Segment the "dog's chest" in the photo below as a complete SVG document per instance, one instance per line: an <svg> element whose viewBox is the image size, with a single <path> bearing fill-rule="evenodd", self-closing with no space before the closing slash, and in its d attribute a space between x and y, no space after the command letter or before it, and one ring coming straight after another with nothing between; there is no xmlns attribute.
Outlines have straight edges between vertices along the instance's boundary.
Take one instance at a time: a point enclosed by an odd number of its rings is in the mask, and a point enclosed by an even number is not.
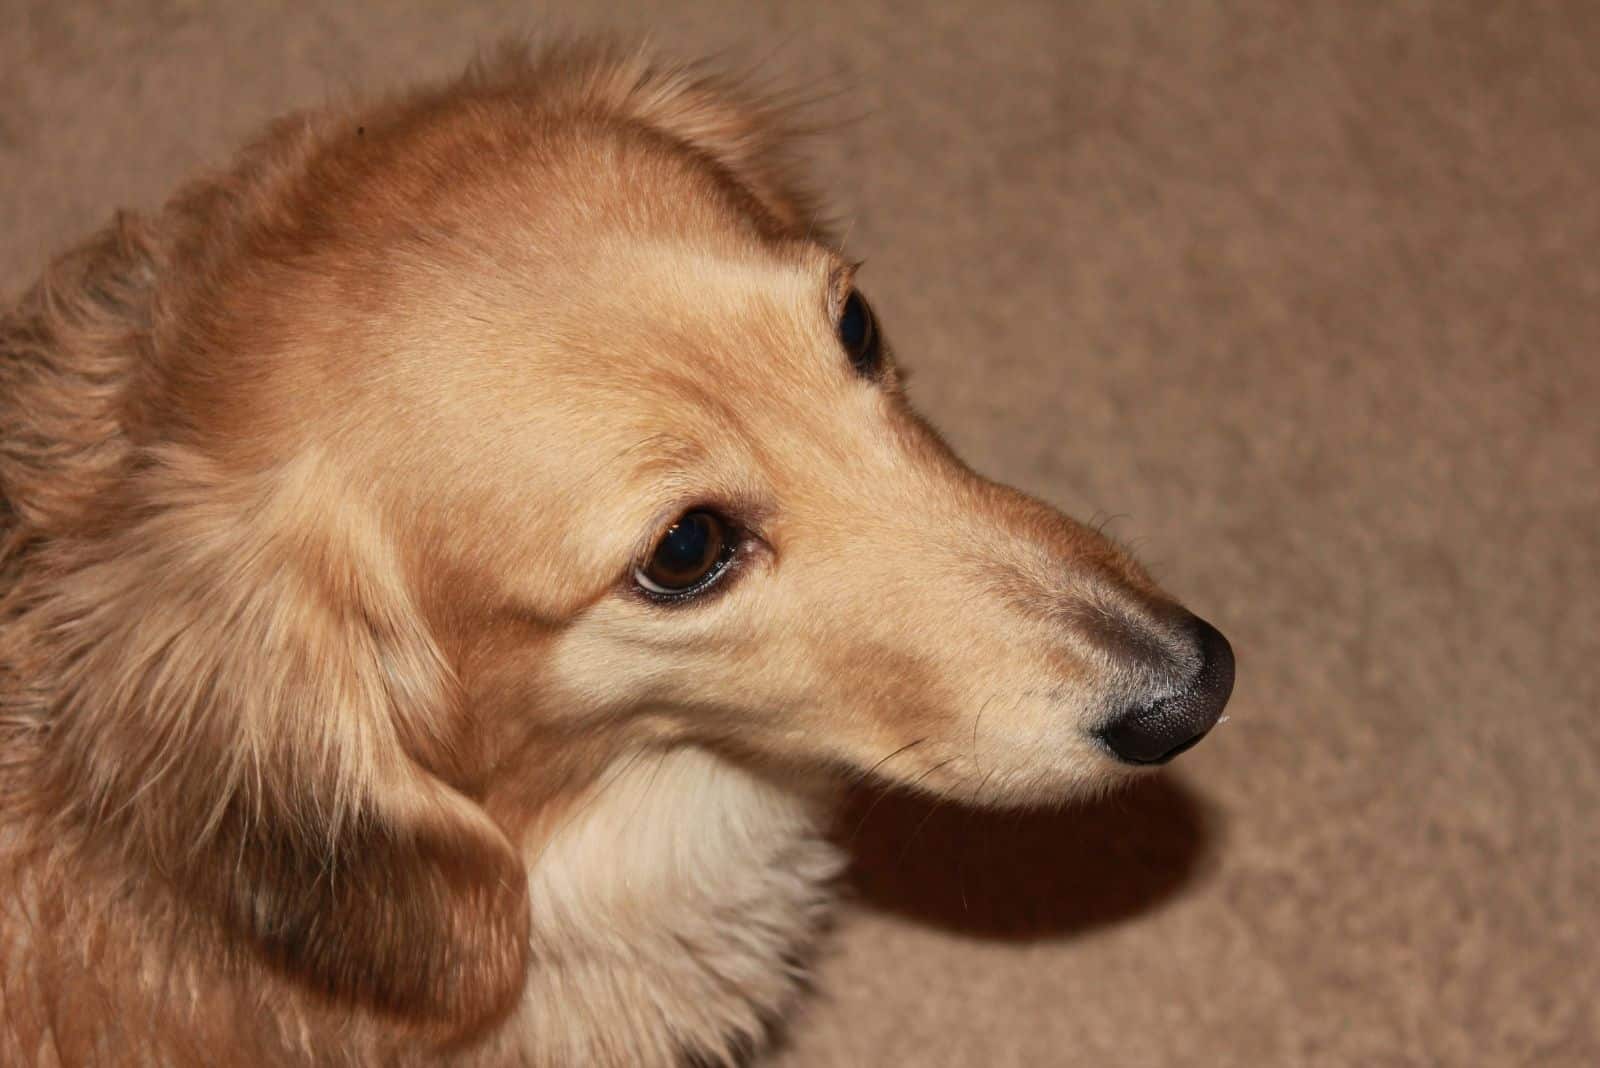
<svg viewBox="0 0 1600 1068"><path fill-rule="evenodd" d="M829 884L841 867L840 853L820 836L820 803L789 793L701 750L678 750L634 759L608 770L529 861L533 960L526 996L507 1036L533 1064L675 1063L689 1050L713 1055L753 1043L794 993L831 897Z"/></svg>

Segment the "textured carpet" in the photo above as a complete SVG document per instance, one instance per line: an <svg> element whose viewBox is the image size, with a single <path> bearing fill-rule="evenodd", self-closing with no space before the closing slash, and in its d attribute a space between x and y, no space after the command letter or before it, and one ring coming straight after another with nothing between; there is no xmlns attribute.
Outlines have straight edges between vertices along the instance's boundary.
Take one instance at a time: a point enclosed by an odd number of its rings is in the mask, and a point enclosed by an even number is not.
<svg viewBox="0 0 1600 1068"><path fill-rule="evenodd" d="M1241 665L1229 723L1145 790L1062 814L997 819L893 798L843 828L858 857L857 893L820 965L819 993L793 1023L777 1064L799 1066L1600 1064L1600 197L1600 7L1589 3L1226 4L1209 2L752 4L707 0L672 5L469 3L211 7L179 2L0 4L0 292L15 293L54 251L125 205L147 206L276 112L357 86L449 71L497 33L601 25L650 30L679 51L714 52L822 96L818 166L921 403L976 465L1086 516L1107 517L1173 591L1231 636Z"/></svg>

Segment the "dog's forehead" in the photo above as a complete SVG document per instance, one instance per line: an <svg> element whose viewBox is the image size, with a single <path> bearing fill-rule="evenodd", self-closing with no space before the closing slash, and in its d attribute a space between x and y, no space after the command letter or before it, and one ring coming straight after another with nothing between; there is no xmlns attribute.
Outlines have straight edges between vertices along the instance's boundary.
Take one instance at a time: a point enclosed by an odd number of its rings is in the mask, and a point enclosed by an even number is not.
<svg viewBox="0 0 1600 1068"><path fill-rule="evenodd" d="M858 410L871 387L852 372L833 326L844 262L818 241L767 226L756 207L696 160L655 139L636 140L612 131L572 131L533 154L494 156L491 162L357 145L347 151L375 153L349 182L314 192L341 197L343 223L312 251L318 272L283 289L288 329L279 403L262 410L291 410L318 437L336 436L383 483L445 509L487 509L486 526L502 530L516 516L531 543L548 544L553 524L632 540L676 500L760 497L786 459L837 453L842 466L872 422ZM613 554L617 548L591 536L593 551ZM397 410L407 414L403 433L392 418Z"/></svg>
<svg viewBox="0 0 1600 1068"><path fill-rule="evenodd" d="M566 206L531 209L541 224L519 234L514 221L505 223L490 252L464 268L435 275L432 289L406 288L409 299L393 308L403 322L394 333L402 349L428 374L487 384L534 407L598 405L620 422L670 409L686 417L711 415L779 387L822 393L851 384L847 361L838 347L833 322L840 278L849 271L835 252L810 240L766 234L733 218L695 225L696 208L681 216L653 209L643 217L615 209L608 194L568 189Z"/></svg>
<svg viewBox="0 0 1600 1068"><path fill-rule="evenodd" d="M559 291L540 296L537 309L507 309L505 320L479 324L497 342L466 350L504 376L499 400L548 417L538 434L561 433L566 456L585 455L614 481L658 481L750 466L786 438L821 434L841 399L864 389L837 342L830 307L829 280L837 264L831 254L814 246L729 246L659 237L613 243L590 253L583 268L568 272Z"/></svg>
<svg viewBox="0 0 1600 1068"><path fill-rule="evenodd" d="M521 344L526 358L552 374L576 367L599 385L609 370L634 375L643 365L714 367L765 356L769 375L812 370L806 362L782 363L800 335L828 334L830 288L848 269L838 255L810 235L777 229L758 204L702 158L661 142L608 129L551 133L539 153L489 166L461 166L462 180L406 202L390 233L401 246L377 268L399 300L389 306L419 332L481 333L482 352ZM395 165L409 172L419 165L407 159ZM380 198L380 210L393 210L394 200Z"/></svg>
<svg viewBox="0 0 1600 1068"><path fill-rule="evenodd" d="M853 371L837 339L829 299L838 259L817 245L686 239L658 234L595 242L535 292L504 292L469 316L425 327L454 331L447 344L428 346L417 366L418 400L407 408L440 412L439 430L417 444L446 454L456 471L445 481L481 492L495 529L507 529L506 516L521 516L516 536L491 548L522 560L519 580L544 589L581 589L584 575L598 582L681 510L710 503L740 514L783 511L787 504L858 464L863 453L883 450L891 404ZM525 566L533 558L562 561L544 571ZM405 470L428 470L428 464L405 463Z"/></svg>
<svg viewBox="0 0 1600 1068"><path fill-rule="evenodd" d="M323 202L314 215L356 219L359 239L397 245L392 252L424 261L434 252L458 267L478 255L505 269L552 264L579 270L588 255L627 246L638 248L673 243L704 248L762 247L777 254L809 246L810 231L798 235L774 217L763 202L699 150L634 124L563 118L532 122L522 113L487 110L470 118L449 112L421 121L383 142L349 136L325 148L329 161L306 177L308 200Z"/></svg>

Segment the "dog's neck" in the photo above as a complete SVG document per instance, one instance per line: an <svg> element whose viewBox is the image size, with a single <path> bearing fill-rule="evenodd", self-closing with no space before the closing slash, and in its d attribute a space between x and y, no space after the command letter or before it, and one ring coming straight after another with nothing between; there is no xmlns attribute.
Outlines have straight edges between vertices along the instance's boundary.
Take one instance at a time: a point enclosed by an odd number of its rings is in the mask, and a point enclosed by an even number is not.
<svg viewBox="0 0 1600 1068"><path fill-rule="evenodd" d="M767 1025L795 994L831 897L829 885L842 867L841 853L823 837L829 799L770 781L698 748L621 756L528 847L532 953L526 989L512 1017L444 1059L457 1065L677 1065L692 1051L710 1063L732 1062L734 1052L759 1045ZM201 951L173 959L178 943L203 936L177 915L107 886L85 886L59 901L39 895L38 872L29 868L0 878L26 923L0 925L0 945L12 963L80 961L83 945L98 945L99 967L76 965L48 991L55 999L119 997L122 1011L56 1033L46 1010L55 1000L31 1001L28 975L0 973L0 1010L45 1013L14 1034L0 1027L0 1059L9 1064L20 1040L56 1045L86 1063L116 1060L103 1051L136 1043L182 1064L182 1050L160 1045L171 1036L205 1032L218 1050L236 1050L239 1060L320 1063L316 1050L329 1040L345 1044L353 1062L436 1063L422 1051L393 1048L392 1035L369 1020L346 1019L334 1036L330 1019L296 1000L294 987L268 973L252 974L250 991L228 991L238 976ZM157 976L158 981L116 984L121 973ZM281 1020L258 1013L262 1002L281 1006ZM150 963L180 959L177 969Z"/></svg>
<svg viewBox="0 0 1600 1068"><path fill-rule="evenodd" d="M703 750L684 748L622 756L565 810L529 852L533 963L524 1000L505 1037L535 1049L534 1063L677 1063L688 1049L720 1059L723 1052L755 1044L798 987L808 950L825 918L830 882L841 868L841 854L821 837L829 799L772 782ZM561 1051L541 1048L558 1034L570 1044Z"/></svg>

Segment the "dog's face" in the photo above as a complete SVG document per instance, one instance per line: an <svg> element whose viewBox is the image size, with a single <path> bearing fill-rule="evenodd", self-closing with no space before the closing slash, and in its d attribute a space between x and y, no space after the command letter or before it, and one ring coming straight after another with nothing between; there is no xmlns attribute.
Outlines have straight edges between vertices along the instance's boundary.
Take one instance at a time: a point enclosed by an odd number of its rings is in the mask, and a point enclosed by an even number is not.
<svg viewBox="0 0 1600 1068"><path fill-rule="evenodd" d="M1097 533L964 467L907 405L893 359L850 265L812 234L767 112L712 84L604 52L506 69L354 117L331 114L283 125L224 178L177 200L159 237L124 232L130 293L153 284L148 307L89 286L71 295L111 323L79 317L79 344L136 336L139 363L118 412L129 460L87 518L68 513L15 592L9 641L55 714L44 799L105 838L123 865L146 865L296 982L459 1035L505 1011L528 968L525 849L541 814L631 749L684 741L796 771L875 775L956 798L999 804L1060 799L1174 755L1215 723L1232 683L1232 656L1220 635L1167 600L1124 553Z"/></svg>
<svg viewBox="0 0 1600 1068"><path fill-rule="evenodd" d="M299 414L273 452L322 455L401 525L392 532L428 593L428 610L475 709L498 775L489 792L518 792L519 752L547 750L560 737L706 741L789 765L865 771L948 795L1001 803L1058 799L1159 759L1209 728L1225 694L1201 677L1217 650L1124 553L1098 534L965 468L908 406L879 323L855 284L854 269L827 246L783 224L706 160L647 131L590 131L556 161L533 165L539 199L529 200L529 170L453 164L467 179L425 204L407 203L398 248L331 250L332 302L306 301L305 322L333 321L358 278L372 286L367 312L330 338L293 326L287 336L320 338L283 365L282 396L259 406L275 413L296 397ZM1133 712L1187 699L1189 704L1117 754L1103 732ZM305 381L339 381L330 403L305 402ZM348 191L350 211L383 212L366 185ZM396 149L384 190L417 163Z"/></svg>
<svg viewBox="0 0 1600 1068"><path fill-rule="evenodd" d="M389 470L406 514L432 514L452 590L502 628L482 700L543 739L557 725L575 732L618 728L720 744L790 763L866 771L947 794L1001 802L1060 798L1127 770L1095 733L1127 709L1184 691L1204 658L1182 620L1132 561L1096 533L965 468L908 407L880 331L844 262L812 242L762 239L732 221L631 234L591 222L563 236L560 284L535 273L503 303L475 302L487 326L468 320L445 327L452 300L413 328L430 342L405 354L415 452ZM464 647L483 647L464 619Z"/></svg>

